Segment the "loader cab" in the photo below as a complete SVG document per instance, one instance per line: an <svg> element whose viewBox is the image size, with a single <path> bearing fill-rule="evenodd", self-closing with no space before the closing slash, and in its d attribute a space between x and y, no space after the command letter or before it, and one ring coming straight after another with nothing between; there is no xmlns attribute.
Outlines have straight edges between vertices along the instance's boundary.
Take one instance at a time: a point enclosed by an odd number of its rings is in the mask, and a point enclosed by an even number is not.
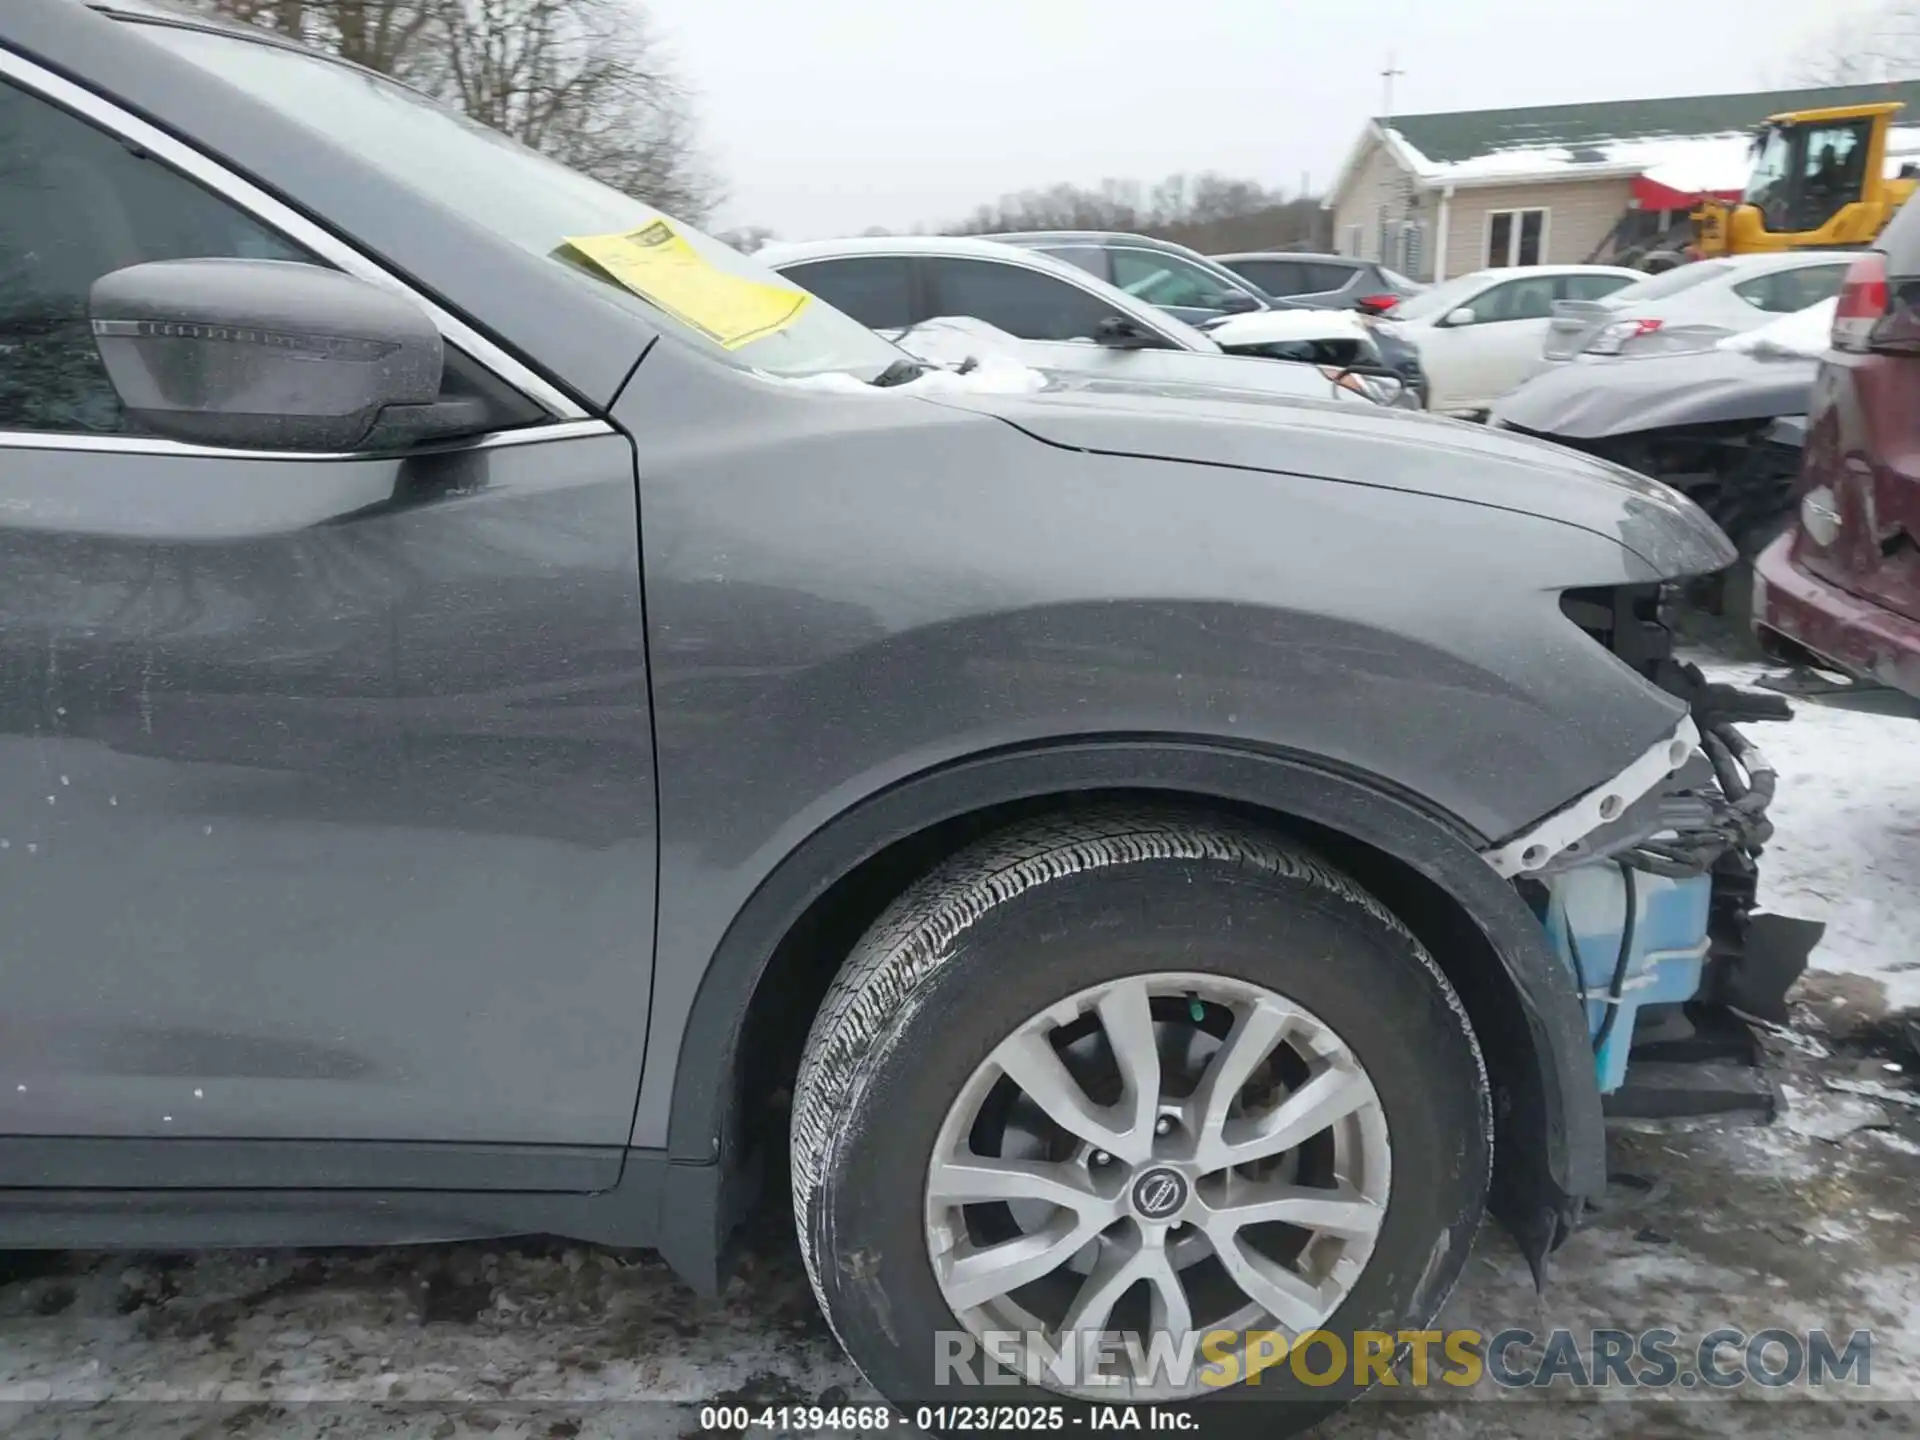
<svg viewBox="0 0 1920 1440"><path fill-rule="evenodd" d="M1767 231L1776 234L1795 234L1822 229L1846 207L1862 201L1867 162L1873 145L1875 124L1870 117L1816 124L1770 123L1756 136L1749 179L1742 201L1759 209Z"/></svg>
<svg viewBox="0 0 1920 1440"><path fill-rule="evenodd" d="M1898 101L1790 113L1772 116L1755 135L1749 178L1740 203L1730 216L1711 214L1699 216L1702 253L1754 253L1867 244L1880 231L1897 202L1912 186L1910 181L1889 181L1884 174L1891 117L1902 108Z"/></svg>

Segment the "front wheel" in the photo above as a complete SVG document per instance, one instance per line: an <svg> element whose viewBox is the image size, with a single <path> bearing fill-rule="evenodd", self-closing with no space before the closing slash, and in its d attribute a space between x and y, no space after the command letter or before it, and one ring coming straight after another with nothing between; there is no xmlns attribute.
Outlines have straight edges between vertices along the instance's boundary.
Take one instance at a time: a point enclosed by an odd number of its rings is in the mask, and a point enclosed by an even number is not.
<svg viewBox="0 0 1920 1440"><path fill-rule="evenodd" d="M794 1203L806 1268L832 1328L875 1387L903 1407L993 1404L1194 1403L1231 1396L1295 1402L1258 1413L1263 1435L1303 1429L1379 1377L1352 1367L1357 1337L1424 1329L1463 1267L1485 1198L1493 1139L1487 1082L1472 1031L1450 985L1416 940L1373 896L1314 856L1260 831L1194 817L1111 811L1030 826L977 844L900 897L849 957L812 1028L796 1089L793 1128ZM1288 1363L1290 1342L1317 1330L1338 1338L1349 1363L1330 1375L1335 1351L1322 1340L1305 1366Z"/></svg>

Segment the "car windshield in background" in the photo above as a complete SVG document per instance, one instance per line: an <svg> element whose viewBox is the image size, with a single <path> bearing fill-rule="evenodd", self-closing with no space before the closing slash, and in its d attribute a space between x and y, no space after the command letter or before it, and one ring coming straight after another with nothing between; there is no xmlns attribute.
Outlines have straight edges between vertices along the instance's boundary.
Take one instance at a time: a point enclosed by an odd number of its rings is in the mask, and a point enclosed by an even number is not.
<svg viewBox="0 0 1920 1440"><path fill-rule="evenodd" d="M1608 297L1610 303L1624 305L1667 299L1724 274L1735 268L1731 262L1707 260L1679 266L1617 290Z"/></svg>
<svg viewBox="0 0 1920 1440"><path fill-rule="evenodd" d="M1181 275L1168 268L1159 268L1137 278L1126 281L1121 288L1127 293L1152 304L1203 306L1218 296L1218 290L1197 288L1190 276Z"/></svg>
<svg viewBox="0 0 1920 1440"><path fill-rule="evenodd" d="M1445 282L1403 300L1393 309L1389 318L1397 320L1418 320L1448 312L1485 287L1485 278L1469 275Z"/></svg>
<svg viewBox="0 0 1920 1440"><path fill-rule="evenodd" d="M796 287L741 253L400 84L345 64L286 46L177 24L140 22L156 42L293 119L471 222L565 269L671 334L739 365L786 377L841 371L871 379L904 356L870 330L813 297L792 308L778 302ZM735 329L723 344L683 317L696 307L697 296L676 314L611 279L566 246L571 238L629 235L650 230L656 242L671 233L692 252L673 284L675 297L687 298L687 273L737 316L743 295L772 316L754 339Z"/></svg>

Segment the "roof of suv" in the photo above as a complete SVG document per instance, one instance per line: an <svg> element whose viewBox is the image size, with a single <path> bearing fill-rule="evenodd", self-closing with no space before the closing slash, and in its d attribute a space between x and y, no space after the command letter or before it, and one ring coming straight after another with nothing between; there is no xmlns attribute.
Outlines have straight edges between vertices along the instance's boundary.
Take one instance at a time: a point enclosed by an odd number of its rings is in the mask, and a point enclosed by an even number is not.
<svg viewBox="0 0 1920 1440"><path fill-rule="evenodd" d="M1095 245L1123 243L1131 247L1157 250L1195 259L1207 259L1197 250L1167 240L1130 232L1087 230L1060 230L1062 231L1000 232L984 237L1026 248L1044 244L1072 244Z"/></svg>
<svg viewBox="0 0 1920 1440"><path fill-rule="evenodd" d="M1492 282L1534 276L1582 275L1622 275L1645 279L1644 273L1622 266L1612 265L1564 264L1550 263L1530 266L1487 267L1450 276L1446 283L1469 280Z"/></svg>
<svg viewBox="0 0 1920 1440"><path fill-rule="evenodd" d="M1218 254L1208 257L1223 263L1247 260L1280 260L1316 263L1329 263L1357 267L1372 265L1376 262L1331 253L1278 250L1261 250Z"/></svg>
<svg viewBox="0 0 1920 1440"><path fill-rule="evenodd" d="M1855 251L1831 250L1800 250L1784 252L1738 255L1723 257L1728 263L1727 273L1742 276L1756 275L1823 264L1850 264L1859 254Z"/></svg>
<svg viewBox="0 0 1920 1440"><path fill-rule="evenodd" d="M1030 248L972 236L885 235L770 243L754 253L756 259L773 266L816 257L885 254L919 254L974 257L1004 261L1012 260L1048 269L1058 267L1076 278L1085 274L1061 260Z"/></svg>

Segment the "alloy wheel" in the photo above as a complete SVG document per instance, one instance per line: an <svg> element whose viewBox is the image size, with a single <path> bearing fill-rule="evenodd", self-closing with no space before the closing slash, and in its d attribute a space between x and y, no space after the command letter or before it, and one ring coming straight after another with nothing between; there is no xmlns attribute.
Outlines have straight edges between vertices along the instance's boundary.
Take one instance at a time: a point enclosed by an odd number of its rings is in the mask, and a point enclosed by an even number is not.
<svg viewBox="0 0 1920 1440"><path fill-rule="evenodd" d="M1141 1375L1140 1355L1199 1353L1196 1338L1221 1330L1295 1336L1318 1327L1340 1306L1365 1268L1386 1213L1392 1158L1384 1109L1351 1047L1306 1008L1252 982L1217 974L1169 973L1126 976L1071 996L1021 1024L974 1071L944 1118L927 1171L925 1236L941 1293L963 1326L1002 1354L1011 1345L1030 1381L1086 1398L1171 1399L1205 1392L1202 1355L1189 1368Z"/></svg>

